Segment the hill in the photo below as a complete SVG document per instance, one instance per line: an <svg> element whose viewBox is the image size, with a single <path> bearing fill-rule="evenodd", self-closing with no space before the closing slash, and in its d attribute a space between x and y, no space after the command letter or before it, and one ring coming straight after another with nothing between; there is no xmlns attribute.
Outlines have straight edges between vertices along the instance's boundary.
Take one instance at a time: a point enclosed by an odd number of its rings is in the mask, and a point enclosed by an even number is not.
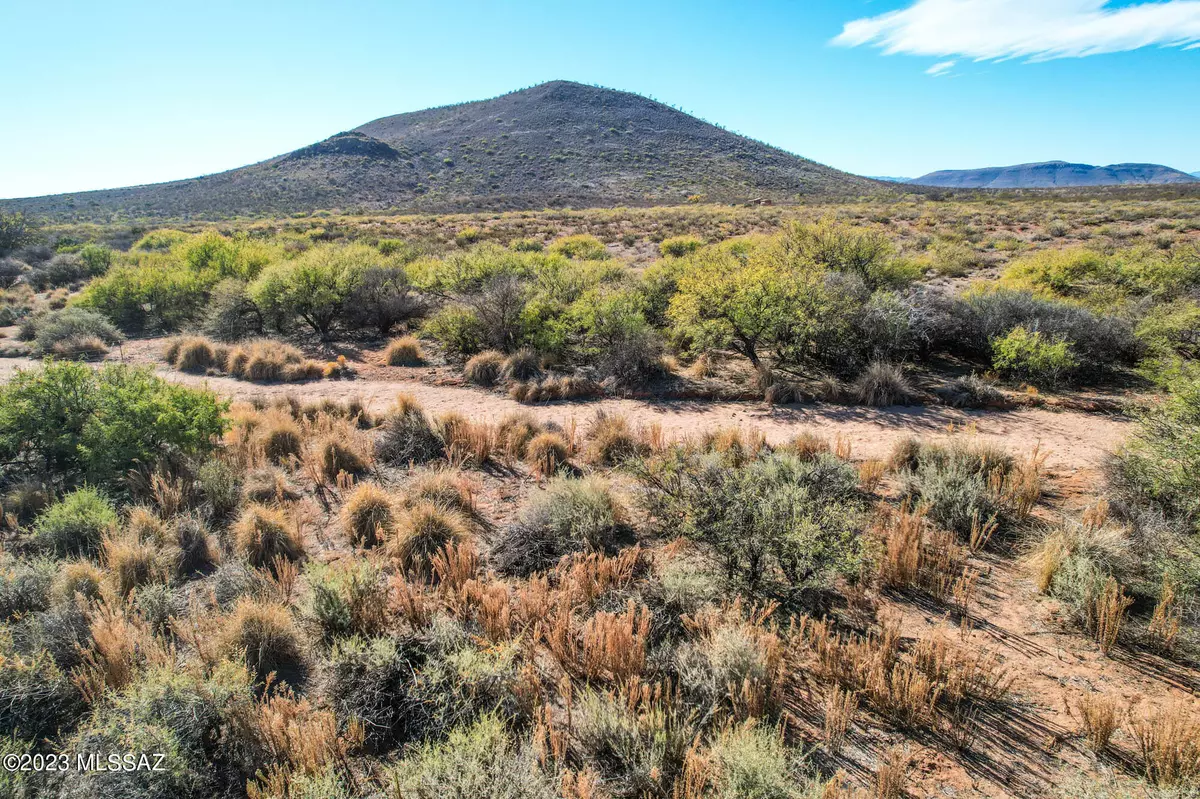
<svg viewBox="0 0 1200 799"><path fill-rule="evenodd" d="M677 204L697 195L714 202L787 201L810 195L854 195L879 189L878 183L829 168L768 145L732 133L663 104L635 94L557 80L491 99L381 118L296 151L249 166L199 178L151 185L22 199L4 203L33 214L78 219L124 217L216 217L288 213L321 209L394 209L444 212L633 205Z"/></svg>
<svg viewBox="0 0 1200 799"><path fill-rule="evenodd" d="M911 184L952 188L1044 188L1125 185L1159 185L1197 182L1197 178L1181 171L1157 164L1117 164L1104 167L1058 161L966 170L949 170L937 171L911 180Z"/></svg>

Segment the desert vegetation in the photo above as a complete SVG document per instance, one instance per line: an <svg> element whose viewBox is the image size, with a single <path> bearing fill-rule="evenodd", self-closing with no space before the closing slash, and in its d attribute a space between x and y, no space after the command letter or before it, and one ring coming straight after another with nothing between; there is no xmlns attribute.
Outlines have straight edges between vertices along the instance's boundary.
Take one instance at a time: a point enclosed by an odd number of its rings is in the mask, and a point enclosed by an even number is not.
<svg viewBox="0 0 1200 799"><path fill-rule="evenodd" d="M1127 193L745 208L627 209L406 217L323 214L162 228L20 223L0 261L0 347L19 359L0 392L0 747L14 755L137 750L170 752L165 772L3 773L0 783L12 796L247 797L254 799L446 796L666 799L962 795L1009 796L1185 796L1200 786L1195 625L1200 524L1196 341L1200 231L1194 199ZM709 419L679 437L621 413L614 397L813 402L879 407L921 403L970 408L983 425L993 410L1048 402L1073 413L1122 412L1129 438L1100 468L1050 468L1046 450L925 426L887 452L860 456L845 438L802 429L770 438L750 424ZM515 412L484 416L403 395L373 401L345 399L380 380L503 400ZM571 403L579 425L504 400ZM237 385L232 402L207 389Z"/></svg>

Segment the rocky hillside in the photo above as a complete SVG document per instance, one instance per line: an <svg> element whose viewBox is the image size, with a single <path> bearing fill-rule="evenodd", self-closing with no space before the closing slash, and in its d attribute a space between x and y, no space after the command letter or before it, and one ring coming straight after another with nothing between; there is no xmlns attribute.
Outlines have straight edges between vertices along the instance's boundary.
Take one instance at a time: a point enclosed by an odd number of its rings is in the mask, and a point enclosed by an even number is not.
<svg viewBox="0 0 1200 799"><path fill-rule="evenodd" d="M698 197L715 202L785 202L812 195L857 195L879 190L879 183L835 170L730 132L639 95L558 80L491 99L382 118L291 153L227 172L169 183L6 201L4 205L62 219L109 219L117 217L218 217L288 213L318 209L456 211L674 204Z"/></svg>
<svg viewBox="0 0 1200 799"><path fill-rule="evenodd" d="M988 188L995 189L1081 187L1119 185L1156 185L1190 183L1197 182L1197 178L1181 171L1157 164L1116 164L1102 167L1060 161L966 170L942 170L909 181L913 184L951 188Z"/></svg>

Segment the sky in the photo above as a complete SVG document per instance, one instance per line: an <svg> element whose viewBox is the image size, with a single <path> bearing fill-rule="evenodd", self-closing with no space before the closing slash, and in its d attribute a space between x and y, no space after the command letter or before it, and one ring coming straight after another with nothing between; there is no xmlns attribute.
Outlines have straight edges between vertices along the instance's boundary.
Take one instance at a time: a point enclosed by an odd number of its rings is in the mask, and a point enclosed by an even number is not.
<svg viewBox="0 0 1200 799"><path fill-rule="evenodd" d="M0 197L31 196L181 179L235 168L293 150L382 116L497 95L550 80L565 79L637 92L789 151L857 174L914 177L931 171L1062 159L1084 163L1151 162L1200 171L1200 0L824 0L488 2L304 2L0 0Z"/></svg>

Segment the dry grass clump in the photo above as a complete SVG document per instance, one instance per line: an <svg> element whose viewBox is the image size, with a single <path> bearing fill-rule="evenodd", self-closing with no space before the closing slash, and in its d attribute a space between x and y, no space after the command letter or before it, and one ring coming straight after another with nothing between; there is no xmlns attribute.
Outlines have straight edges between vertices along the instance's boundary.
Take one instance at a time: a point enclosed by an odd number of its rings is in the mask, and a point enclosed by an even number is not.
<svg viewBox="0 0 1200 799"><path fill-rule="evenodd" d="M505 356L500 351L488 350L471 357L464 366L463 373L464 379L475 385L487 387L493 386L499 381L505 362Z"/></svg>
<svg viewBox="0 0 1200 799"><path fill-rule="evenodd" d="M225 363L225 371L236 377L253 382L293 382L321 378L325 368L318 362L305 359L301 351L292 345L269 339L258 339L236 345L229 350Z"/></svg>
<svg viewBox="0 0 1200 799"><path fill-rule="evenodd" d="M64 562L56 575L51 587L51 596L56 603L62 604L74 601L77 594L87 600L99 598L101 583L104 578L104 571L90 561L82 560Z"/></svg>
<svg viewBox="0 0 1200 799"><path fill-rule="evenodd" d="M585 456L588 461L595 465L612 467L631 459L645 456L651 449L632 428L624 416L598 413L586 435L587 443Z"/></svg>
<svg viewBox="0 0 1200 799"><path fill-rule="evenodd" d="M481 466L491 458L495 440L494 432L490 426L484 423L468 421L462 414L451 411L443 414L437 418L436 430L444 444L447 459L453 464L470 464L474 466Z"/></svg>
<svg viewBox="0 0 1200 799"><path fill-rule="evenodd" d="M1098 644L1102 653L1107 655L1117 642L1126 612L1134 600L1126 595L1123 588L1114 577L1110 576L1100 591L1092 598L1087 610L1087 628Z"/></svg>
<svg viewBox="0 0 1200 799"><path fill-rule="evenodd" d="M445 454L445 443L417 401L409 395L400 394L397 398L397 405L384 416L375 447L377 457L385 463L396 466L403 466L428 462Z"/></svg>
<svg viewBox="0 0 1200 799"><path fill-rule="evenodd" d="M619 683L641 675L645 669L652 614L643 606L639 607L630 599L624 613L611 613L600 611L594 614L583 627L579 660L583 673L592 679L606 679Z"/></svg>
<svg viewBox="0 0 1200 799"><path fill-rule="evenodd" d="M473 488L469 479L461 471L449 469L426 472L417 476L405 486L405 504L410 506L422 503L430 503L436 506L456 511L466 518L472 518L476 513Z"/></svg>
<svg viewBox="0 0 1200 799"><path fill-rule="evenodd" d="M812 460L820 455L830 452L831 448L828 439L806 430L799 433L779 448L782 451L792 453L804 460Z"/></svg>
<svg viewBox="0 0 1200 799"><path fill-rule="evenodd" d="M139 540L130 534L105 539L102 545L102 560L107 576L118 596L126 596L134 589L144 585L168 582L175 569L171 557L152 542Z"/></svg>
<svg viewBox="0 0 1200 799"><path fill-rule="evenodd" d="M824 713L823 726L823 740L827 751L835 757L841 750L858 708L858 696L852 692L835 686L827 695L823 704Z"/></svg>
<svg viewBox="0 0 1200 799"><path fill-rule="evenodd" d="M876 361L871 363L853 382L852 391L856 400L862 404L877 407L910 404L918 395L900 367L894 364Z"/></svg>
<svg viewBox="0 0 1200 799"><path fill-rule="evenodd" d="M1079 714L1083 733L1091 749L1098 754L1105 751L1113 734L1118 729L1118 703L1115 698L1098 693L1090 693L1080 698L1077 704L1077 710Z"/></svg>
<svg viewBox="0 0 1200 799"><path fill-rule="evenodd" d="M566 439L559 433L547 431L538 434L531 439L526 446L525 461L536 475L544 478L552 476L568 463L570 455L570 446Z"/></svg>
<svg viewBox="0 0 1200 799"><path fill-rule="evenodd" d="M548 402L558 400L565 400L591 398L599 396L603 393L602 387L592 379L571 375L560 375L546 378L539 382L531 380L514 382L510 387L509 396L519 402L525 403Z"/></svg>
<svg viewBox="0 0 1200 799"><path fill-rule="evenodd" d="M300 458L303 448L303 434L300 427L292 417L278 413L264 414L254 433L254 438L262 448L263 455L272 463L283 464L294 458Z"/></svg>
<svg viewBox="0 0 1200 799"><path fill-rule="evenodd" d="M283 511L253 502L247 506L232 526L232 530L235 547L251 564L259 568L272 568L277 557L291 562L300 559L304 552L304 545L297 526Z"/></svg>
<svg viewBox="0 0 1200 799"><path fill-rule="evenodd" d="M393 498L374 483L360 483L347 499L342 509L342 523L348 538L357 546L374 547L394 534L396 515Z"/></svg>
<svg viewBox="0 0 1200 799"><path fill-rule="evenodd" d="M398 367L410 367L419 366L425 363L425 356L419 341L412 335L391 340L384 351L383 360L386 365Z"/></svg>
<svg viewBox="0 0 1200 799"><path fill-rule="evenodd" d="M520 411L506 415L495 427L495 439L497 448L508 458L514 460L522 460L525 456L528 443L543 429L530 412Z"/></svg>
<svg viewBox="0 0 1200 799"><path fill-rule="evenodd" d="M926 507L918 506L914 511L907 499L898 510L886 506L881 511L877 527L884 540L884 553L879 563L880 575L884 584L895 589L917 589L927 593L936 599L944 601L963 588L963 582L973 580L966 566L968 552L959 545L953 533L933 526L928 521Z"/></svg>
<svg viewBox="0 0 1200 799"><path fill-rule="evenodd" d="M250 719L255 739L261 748L264 761L274 765L266 774L259 773L257 785L253 783L248 786L251 799L257 794L263 799L293 795L291 788L293 772L315 777L333 765L345 763L348 755L362 745L365 733L362 723L353 718L348 725L341 725L333 711L315 708L307 698L296 699L290 692L282 692L256 704Z"/></svg>
<svg viewBox="0 0 1200 799"><path fill-rule="evenodd" d="M700 446L705 451L718 454L726 464L732 467L741 467L755 458L767 448L766 438L759 430L751 430L748 434L738 427L723 427L713 430L705 431L700 440Z"/></svg>
<svg viewBox="0 0 1200 799"><path fill-rule="evenodd" d="M315 443L315 455L321 474L330 480L336 480L343 474L357 476L365 473L370 469L372 462L370 450L352 435L347 435L347 431L337 432L331 431Z"/></svg>
<svg viewBox="0 0 1200 799"><path fill-rule="evenodd" d="M170 339L164 349L164 359L180 371L202 374L213 368L221 369L224 365L223 358L226 354L223 348L202 337L194 336L187 336Z"/></svg>
<svg viewBox="0 0 1200 799"><path fill-rule="evenodd" d="M262 683L273 673L280 679L292 681L302 674L304 661L301 637L286 606L275 602L255 600L243 597L228 616L222 619L216 629L216 651L222 658L243 659L254 676Z"/></svg>
<svg viewBox="0 0 1200 799"><path fill-rule="evenodd" d="M468 538L469 528L465 519L458 512L427 502L420 502L409 508L397 519L395 533L386 543L386 552L406 571L425 577L432 576L432 564L434 557L444 550L447 544L459 544Z"/></svg>
<svg viewBox="0 0 1200 799"><path fill-rule="evenodd" d="M263 468L251 471L246 477L243 486L243 492L246 499L251 502L262 504L279 504L296 501L301 498L301 494L284 473L274 468Z"/></svg>
<svg viewBox="0 0 1200 799"><path fill-rule="evenodd" d="M529 349L521 349L507 357L504 361L501 371L501 379L505 381L526 381L539 378L542 374L541 361L540 357L536 351Z"/></svg>
<svg viewBox="0 0 1200 799"><path fill-rule="evenodd" d="M906 748L899 746L894 746L888 749L876 773L874 799L902 799L906 794L906 789L908 782L908 774L912 760L912 755Z"/></svg>
<svg viewBox="0 0 1200 799"><path fill-rule="evenodd" d="M1186 783L1200 776L1200 726L1191 707L1180 701L1159 708L1131 721L1131 730L1138 743L1147 780L1159 786L1171 786Z"/></svg>

